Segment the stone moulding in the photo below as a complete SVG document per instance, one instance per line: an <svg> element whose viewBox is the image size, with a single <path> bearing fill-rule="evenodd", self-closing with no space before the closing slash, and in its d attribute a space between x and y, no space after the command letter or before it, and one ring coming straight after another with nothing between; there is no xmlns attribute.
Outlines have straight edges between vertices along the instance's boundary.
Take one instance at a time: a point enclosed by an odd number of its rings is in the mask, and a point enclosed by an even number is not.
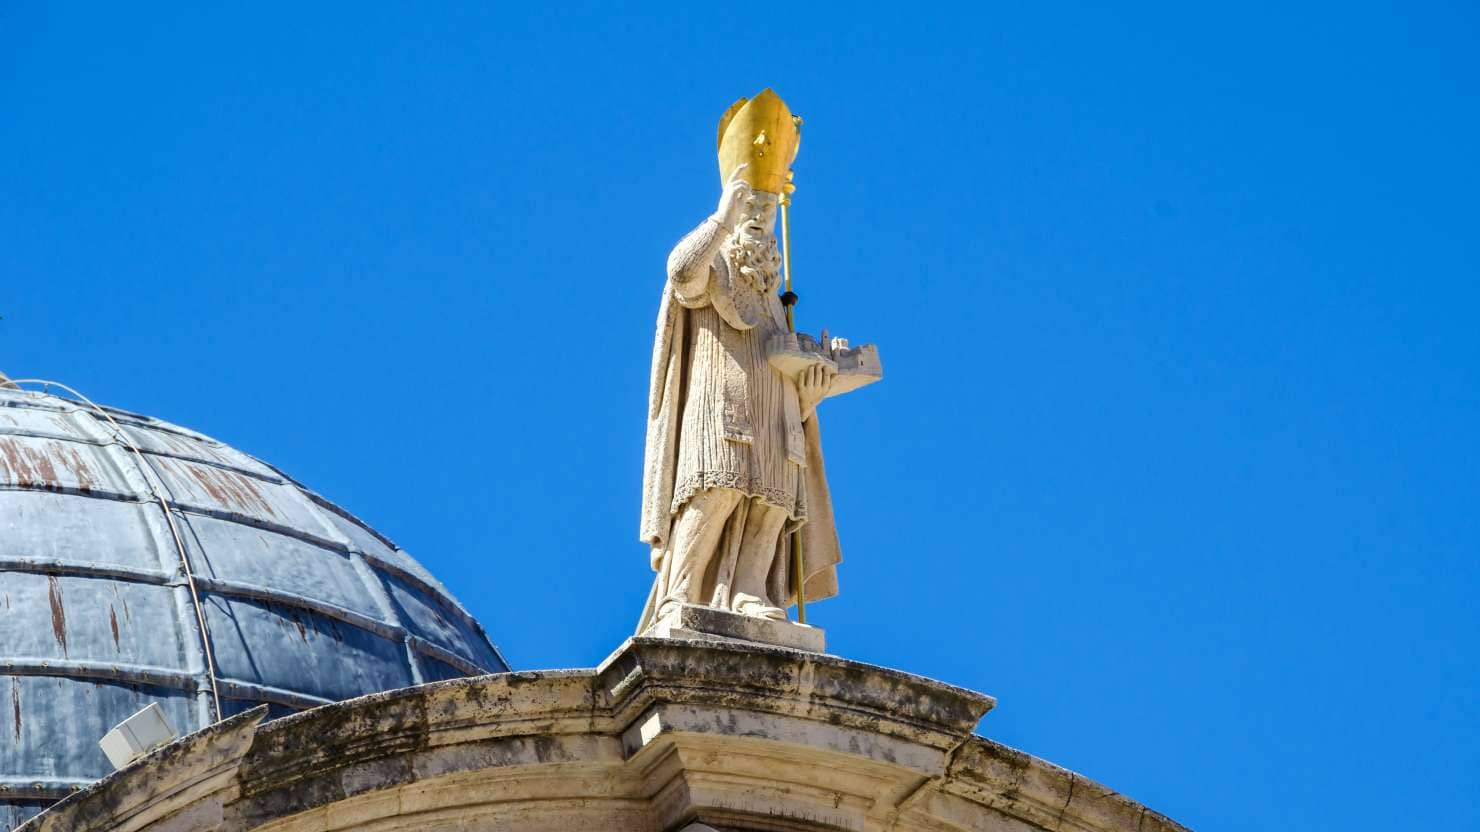
<svg viewBox="0 0 1480 832"><path fill-rule="evenodd" d="M676 831L697 823L718 830L901 830L1083 830L1087 832L1169 832L1181 826L1089 780L971 733L994 702L990 697L896 671L794 649L633 637L594 670L506 673L419 686L337 703L263 725L261 708L190 735L71 797L21 828L27 832L328 832L334 830Z"/></svg>

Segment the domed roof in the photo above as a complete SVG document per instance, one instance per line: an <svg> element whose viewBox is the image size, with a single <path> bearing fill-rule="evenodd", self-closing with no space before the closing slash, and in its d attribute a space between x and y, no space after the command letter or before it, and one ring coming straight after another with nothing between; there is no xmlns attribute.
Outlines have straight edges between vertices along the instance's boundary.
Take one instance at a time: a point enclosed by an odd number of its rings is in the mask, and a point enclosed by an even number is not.
<svg viewBox="0 0 1480 832"><path fill-rule="evenodd" d="M277 716L377 691L509 669L478 623L424 567L376 532L267 464L200 434L155 419L42 392L0 388L0 829L6 829L112 769L96 743L112 726L155 701L183 735L263 702Z"/></svg>

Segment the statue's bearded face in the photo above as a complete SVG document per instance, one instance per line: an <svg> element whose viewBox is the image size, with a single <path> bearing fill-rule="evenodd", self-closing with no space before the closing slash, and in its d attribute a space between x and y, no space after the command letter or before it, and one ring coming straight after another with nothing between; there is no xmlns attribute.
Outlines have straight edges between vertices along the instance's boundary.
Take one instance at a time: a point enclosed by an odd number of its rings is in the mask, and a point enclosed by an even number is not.
<svg viewBox="0 0 1480 832"><path fill-rule="evenodd" d="M746 200L744 214L737 224L729 245L731 261L751 284L763 291L774 291L779 284L781 257L773 231L777 207L777 196L764 192L755 192Z"/></svg>
<svg viewBox="0 0 1480 832"><path fill-rule="evenodd" d="M760 238L771 235L775 225L778 202L777 195L761 191L753 191L745 200L743 214L736 228L737 233L747 237Z"/></svg>

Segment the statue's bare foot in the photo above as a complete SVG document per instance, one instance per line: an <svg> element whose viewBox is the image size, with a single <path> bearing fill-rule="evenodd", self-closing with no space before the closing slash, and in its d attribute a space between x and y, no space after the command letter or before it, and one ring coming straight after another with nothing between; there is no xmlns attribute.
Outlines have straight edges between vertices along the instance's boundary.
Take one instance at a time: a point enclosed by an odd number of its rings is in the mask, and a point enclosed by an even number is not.
<svg viewBox="0 0 1480 832"><path fill-rule="evenodd" d="M731 608L738 614L770 620L786 621L787 617L785 610L768 604L758 597L743 593L737 593Z"/></svg>

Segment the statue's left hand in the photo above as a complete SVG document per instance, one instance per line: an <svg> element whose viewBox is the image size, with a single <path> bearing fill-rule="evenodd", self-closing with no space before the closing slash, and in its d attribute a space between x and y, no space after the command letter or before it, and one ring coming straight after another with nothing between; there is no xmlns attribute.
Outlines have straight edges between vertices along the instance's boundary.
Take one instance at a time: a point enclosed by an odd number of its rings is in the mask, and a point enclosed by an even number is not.
<svg viewBox="0 0 1480 832"><path fill-rule="evenodd" d="M816 406L826 395L836 374L836 369L826 364L818 363L801 372L797 379L797 388L802 417L805 420L810 418Z"/></svg>

